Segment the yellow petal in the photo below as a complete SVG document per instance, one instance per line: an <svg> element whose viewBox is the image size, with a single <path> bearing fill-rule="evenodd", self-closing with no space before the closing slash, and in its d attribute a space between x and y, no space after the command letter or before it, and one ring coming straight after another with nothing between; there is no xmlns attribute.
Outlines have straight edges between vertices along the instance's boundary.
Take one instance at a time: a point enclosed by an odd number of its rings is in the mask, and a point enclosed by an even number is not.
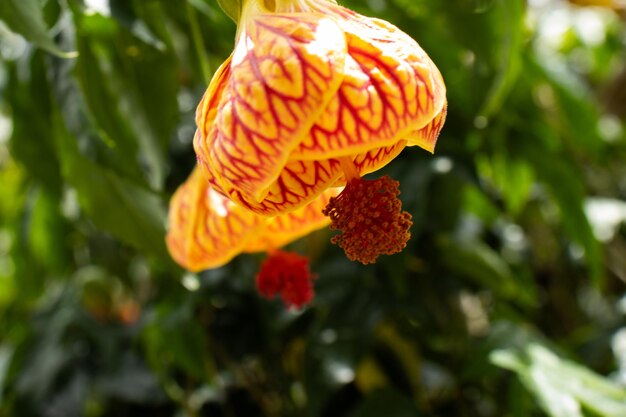
<svg viewBox="0 0 626 417"><path fill-rule="evenodd" d="M407 136L407 146L418 146L434 154L434 152L437 139L445 121L447 114L447 103L441 111L429 124Z"/></svg>
<svg viewBox="0 0 626 417"><path fill-rule="evenodd" d="M203 100L201 113L207 115L199 126L194 144L200 164L213 188L243 207L263 216L274 216L295 211L311 202L328 187L344 185L346 181L338 159L354 161L357 172L362 175L376 170L390 162L407 144L421 146L431 151L445 118L445 85L437 68L417 43L394 26L384 21L364 17L327 1L308 0L300 2L282 0L276 3L276 9L286 13L266 14L249 13L239 32L237 46L232 58L207 94L216 98ZM309 8L306 13L287 13L288 9L298 10L304 3ZM249 0L259 10L270 6Z"/></svg>
<svg viewBox="0 0 626 417"><path fill-rule="evenodd" d="M248 209L263 216L275 216L292 212L312 202L325 190L330 187L337 187L345 185L346 181L339 160L331 159L316 161L292 161L287 164L277 181L272 185L267 196L262 202L258 203L246 199L237 190L231 189L225 190L225 194L234 201ZM354 163L360 176L380 169L396 157L406 145L406 141L402 140L390 146L378 148L349 157Z"/></svg>
<svg viewBox="0 0 626 417"><path fill-rule="evenodd" d="M348 55L344 69L345 77L337 93L297 148L290 156L291 160L301 160L348 156L391 145L427 125L441 112L445 102L445 86L439 71L419 45L396 27L384 21L365 17L338 6L328 6L338 17L338 22L345 32L348 43Z"/></svg>
<svg viewBox="0 0 626 417"><path fill-rule="evenodd" d="M330 219L322 214L322 210L326 207L331 197L337 196L341 192L342 188L332 188L327 190L323 193L311 203L293 212L275 217L270 220L263 232L258 234L255 238L249 241L244 252L256 252L267 251L279 248L288 244L310 233L315 230L325 227L330 223Z"/></svg>
<svg viewBox="0 0 626 417"><path fill-rule="evenodd" d="M278 179L271 185L265 198L260 202L255 202L248 199L239 191L232 188L223 190L226 195L238 204L258 214L265 216L275 216L292 212L312 201L328 188L332 186L343 174L338 160L332 159L319 161L297 161L289 162L283 169Z"/></svg>
<svg viewBox="0 0 626 417"><path fill-rule="evenodd" d="M196 110L196 123L201 137L207 137L209 129L213 125L217 112L217 108L222 98L223 93L230 79L230 67L232 58L232 54L226 60L218 69L214 75L209 85Z"/></svg>
<svg viewBox="0 0 626 417"><path fill-rule="evenodd" d="M230 65L230 79L222 94L213 128L201 130L200 144L196 146L198 157L206 162L206 166L223 190L234 189L241 193L245 199L255 202L262 201L270 191L270 187L278 178L290 154L313 124L337 90L342 80L346 49L345 37L337 23L321 14L292 13L288 14L262 14L253 17L246 22L244 31L240 35ZM210 113L211 107L207 107L203 112Z"/></svg>
<svg viewBox="0 0 626 417"><path fill-rule="evenodd" d="M169 227L166 239L168 250L175 261L188 270L197 271L221 266L225 264L242 251L247 242L263 229L267 219L253 214L237 205L209 187L209 184L203 176L200 170L196 168L186 182L176 191L170 203L169 220Z"/></svg>
<svg viewBox="0 0 626 417"><path fill-rule="evenodd" d="M386 165L394 159L404 148L407 144L405 140L402 140L390 146L373 149L367 152L358 154L354 157L353 161L360 175L363 176L367 174L378 170Z"/></svg>
<svg viewBox="0 0 626 417"><path fill-rule="evenodd" d="M398 156L408 143L404 139L390 146L373 149L350 158L355 167L356 171L360 176L364 176L369 173L377 171L389 163ZM341 175L337 181L332 185L337 187L346 185L346 179L344 175Z"/></svg>
<svg viewBox="0 0 626 417"><path fill-rule="evenodd" d="M328 189L311 203L291 213L272 218L257 215L238 205L211 188L199 168L196 168L185 183L178 188L170 203L169 225L166 241L169 252L175 261L185 268L195 272L224 265L240 253L264 251L279 248L313 231L328 225L330 220L321 213L331 197L338 195L342 188Z"/></svg>

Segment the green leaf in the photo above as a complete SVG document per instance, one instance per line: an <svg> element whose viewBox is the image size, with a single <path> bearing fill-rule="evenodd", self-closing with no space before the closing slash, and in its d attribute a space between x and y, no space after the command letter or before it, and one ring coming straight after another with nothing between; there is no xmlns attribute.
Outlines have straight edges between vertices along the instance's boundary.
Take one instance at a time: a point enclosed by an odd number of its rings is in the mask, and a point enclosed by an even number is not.
<svg viewBox="0 0 626 417"><path fill-rule="evenodd" d="M14 31L20 34L33 43L51 53L64 58L73 58L78 56L77 52L66 52L61 50L54 42L50 36L44 20L41 8L37 0L2 0L0 3L0 18Z"/></svg>
<svg viewBox="0 0 626 417"><path fill-rule="evenodd" d="M7 379L7 375L8 375L12 357L13 355L13 348L3 343L0 347L0 405L2 402L2 397L4 390L5 386L5 382Z"/></svg>
<svg viewBox="0 0 626 417"><path fill-rule="evenodd" d="M8 66L9 81L7 91L7 98L12 104L13 131L9 143L12 155L28 172L39 183L54 193L60 194L62 187L59 162L56 156L53 139L49 133L51 129L49 96L50 92L46 76L44 53L37 51L28 59L23 59ZM28 66L28 78L19 72L21 65Z"/></svg>
<svg viewBox="0 0 626 417"><path fill-rule="evenodd" d="M544 78L549 87L544 85L552 94L554 101L554 110L559 117L555 121L554 129L560 131L565 138L579 150L584 150L591 158L596 158L604 148L605 143L600 136L598 126L600 115L599 107L593 94L589 89L586 82L577 74L566 66L553 59L537 59L535 60L526 60L526 67L531 71L537 71L537 78Z"/></svg>
<svg viewBox="0 0 626 417"><path fill-rule="evenodd" d="M236 23L238 23L240 18L242 5L241 4L241 0L217 0L219 5L225 13L227 15Z"/></svg>
<svg viewBox="0 0 626 417"><path fill-rule="evenodd" d="M81 206L99 227L110 232L125 242L160 256L166 256L164 245L164 229L165 213L163 209L163 203L159 196L141 187L134 185L111 171L101 167L86 159L78 158L73 163L67 164L66 175L67 181L77 189Z"/></svg>
<svg viewBox="0 0 626 417"><path fill-rule="evenodd" d="M164 17L161 12L162 7L160 2L154 1L135 0L131 1L124 0L120 1L111 2L111 16L118 22L130 31L136 38L160 51L164 51L171 43L165 25Z"/></svg>
<svg viewBox="0 0 626 417"><path fill-rule="evenodd" d="M604 270L600 244L594 235L592 228L584 210L584 197L585 193L578 173L570 163L557 154L540 149L536 146L526 146L520 149L520 156L524 157L535 170L537 178L546 184L559 207L564 229L572 239L583 247L592 280L596 286L601 286L604 280Z"/></svg>
<svg viewBox="0 0 626 417"><path fill-rule="evenodd" d="M527 389L534 394L543 410L552 417L584 417L583 410L588 410L604 417L620 417L626 415L626 390L582 366L570 361L562 359L545 346L537 342L531 342L519 350L513 349L495 350L490 356L491 361L498 366L516 372Z"/></svg>
<svg viewBox="0 0 626 417"><path fill-rule="evenodd" d="M64 173L69 184L76 188L81 206L98 227L109 232L127 243L161 257L167 257L164 245L164 231L165 214L162 201L158 195L130 182L111 171L83 158L70 156L72 160L66 159Z"/></svg>
<svg viewBox="0 0 626 417"><path fill-rule="evenodd" d="M213 370L207 358L207 353L210 352L207 339L203 329L193 311L194 306L189 303L189 299L182 304L161 305L158 311L154 312L154 319L144 329L143 336L147 341L148 350L147 357L162 378L166 378L167 374L177 369L181 369L201 380L208 379L212 376Z"/></svg>
<svg viewBox="0 0 626 417"><path fill-rule="evenodd" d="M68 259L71 259L71 253L66 244L65 240L68 230L68 226L66 222L63 218L60 211L60 200L59 196L46 192L45 187L32 194L33 202L32 212L30 218L28 242L32 260L41 264L44 269L50 272L61 272Z"/></svg>
<svg viewBox="0 0 626 417"><path fill-rule="evenodd" d="M495 114L501 107L508 94L515 83L521 71L522 65L521 59L523 46L524 20L524 7L522 2L511 2L499 1L493 12L493 17L498 20L507 23L497 26L501 34L497 37L500 43L497 47L498 52L497 57L499 61L496 75L479 112L480 116L488 118ZM478 0L477 10L486 10L492 6L493 1Z"/></svg>
<svg viewBox="0 0 626 417"><path fill-rule="evenodd" d="M534 184L534 177L532 168L527 162L511 154L506 150L501 150L490 155L485 154L477 156L476 160L478 171L482 178L488 178L492 183L491 185L496 188L506 204L509 211L514 215L519 215L528 200L532 188Z"/></svg>
<svg viewBox="0 0 626 417"><path fill-rule="evenodd" d="M207 17L211 19L215 19L218 12L214 11L214 9L208 4L206 0L188 0L188 3L202 13Z"/></svg>
<svg viewBox="0 0 626 417"><path fill-rule="evenodd" d="M51 129L50 118L50 104L48 100L42 99L48 96L49 92L45 72L43 53L32 54L28 67L30 77L26 78L19 71L19 65L13 64L9 66L9 81L7 91L7 98L12 101L13 131L9 143L9 148L16 161L20 163L37 182L45 187L51 192L60 193L62 185L59 162L54 151L54 143L49 133ZM42 155L47 155L43 159Z"/></svg>
<svg viewBox="0 0 626 417"><path fill-rule="evenodd" d="M439 239L438 247L441 258L441 263L454 272L479 284L490 288L497 294L508 299L513 299L528 304L534 304L534 289L526 285L525 281L517 279L506 262L492 249L481 241L470 240L466 241L447 239Z"/></svg>
<svg viewBox="0 0 626 417"><path fill-rule="evenodd" d="M117 155L117 159L126 161L123 169L136 168L139 161L152 189L161 189L165 174L165 154L178 117L176 73L176 61L171 51L161 50L138 39L131 31L114 20L100 15L85 16L77 14L76 19L78 49L82 58L75 64L81 88L95 124L101 129L101 136ZM143 7L140 12L160 17L163 11L158 7ZM119 44L127 44L128 48L120 49ZM126 19L137 19L132 15Z"/></svg>
<svg viewBox="0 0 626 417"><path fill-rule="evenodd" d="M483 13L488 11L493 7L496 0L474 0L475 5L473 10L477 13Z"/></svg>
<svg viewBox="0 0 626 417"><path fill-rule="evenodd" d="M366 397L355 412L349 416L354 417L378 417L382 416L405 417L415 417L419 415L415 407L409 398L404 396L394 389L381 389L373 392Z"/></svg>
<svg viewBox="0 0 626 417"><path fill-rule="evenodd" d="M59 115L55 115L55 129L58 151L63 167L63 175L68 184L76 189L81 207L99 228L112 234L123 241L147 252L168 259L164 243L165 227L165 212L163 202L159 195L134 183L112 171L95 163L79 154L76 145L75 139L66 132Z"/></svg>

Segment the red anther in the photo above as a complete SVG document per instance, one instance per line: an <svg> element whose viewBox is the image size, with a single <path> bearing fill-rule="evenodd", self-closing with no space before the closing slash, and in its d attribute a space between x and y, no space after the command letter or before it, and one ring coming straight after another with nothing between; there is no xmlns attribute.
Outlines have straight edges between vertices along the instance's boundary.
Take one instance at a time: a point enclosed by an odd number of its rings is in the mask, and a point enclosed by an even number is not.
<svg viewBox="0 0 626 417"><path fill-rule="evenodd" d="M407 212L402 210L402 204L398 197L399 193L399 182L385 176L375 180L367 180L360 178L350 180L339 196L335 198L331 198L323 213L331 218L331 230L341 230L340 234L334 236L330 241L343 248L348 258L366 264L374 263L380 254L390 255L401 251L406 245L410 237L410 228L412 224L411 215Z"/></svg>
<svg viewBox="0 0 626 417"><path fill-rule="evenodd" d="M314 293L312 281L316 276L310 272L308 258L295 253L277 250L270 253L267 259L262 263L261 268L256 278L256 285L257 289L261 295L267 298L273 298L276 294L280 294L283 302L287 308L301 308L312 300Z"/></svg>

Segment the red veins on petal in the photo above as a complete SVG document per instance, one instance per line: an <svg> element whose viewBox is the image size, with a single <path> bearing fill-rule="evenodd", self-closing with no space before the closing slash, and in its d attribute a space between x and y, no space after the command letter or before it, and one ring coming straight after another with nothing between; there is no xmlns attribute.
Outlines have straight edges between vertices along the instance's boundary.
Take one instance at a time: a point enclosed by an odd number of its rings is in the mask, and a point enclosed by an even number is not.
<svg viewBox="0 0 626 417"><path fill-rule="evenodd" d="M348 157L354 165L356 172L359 176L363 176L367 174L378 170L386 165L398 156L405 147L407 143L405 139L387 147L377 148L357 155L353 157ZM334 186L338 187L346 185L346 179L343 170L341 170L341 177L335 182Z"/></svg>
<svg viewBox="0 0 626 417"><path fill-rule="evenodd" d="M345 31L348 44L348 56L344 67L345 77L337 93L292 155L291 159L313 159L344 156L367 151L375 147L388 146L415 130L422 128L440 112L445 100L445 86L437 69L418 44L394 26L381 20L367 18L337 6L338 13L343 17L338 23Z"/></svg>
<svg viewBox="0 0 626 417"><path fill-rule="evenodd" d="M266 216L273 216L291 212L311 202L325 190L334 185L343 173L338 160L332 159L317 161L290 161L282 170L279 177L270 187L264 200L259 203L252 201L236 190L232 189L228 191L228 197L237 203L256 213Z"/></svg>
<svg viewBox="0 0 626 417"><path fill-rule="evenodd" d="M218 69L212 79L203 97L197 107L195 117L197 126L199 130L199 137L209 137L209 131L213 124L217 113L217 109L222 97L224 91L230 79L230 67L232 58L232 54L226 60Z"/></svg>
<svg viewBox="0 0 626 417"><path fill-rule="evenodd" d="M199 163L212 187L238 204L260 215L271 216L292 212L314 200L325 188L346 184L338 158L349 158L361 176L389 163L406 145L418 145L432 152L446 114L445 85L437 68L414 40L387 22L362 16L331 2L304 1L293 3L276 2L276 9L286 13L247 13L232 57L219 69L198 109L198 131L194 143Z"/></svg>
<svg viewBox="0 0 626 417"><path fill-rule="evenodd" d="M385 147L373 149L367 152L356 155L353 161L360 175L363 176L371 172L373 172L381 168L386 165L398 156L407 143L404 139L392 145Z"/></svg>
<svg viewBox="0 0 626 417"><path fill-rule="evenodd" d="M445 104L441 111L428 125L406 137L408 146L418 146L432 153L434 153L436 143L440 132L447 116L447 104Z"/></svg>
<svg viewBox="0 0 626 417"><path fill-rule="evenodd" d="M248 200L238 191L232 190L228 197L237 203L254 212L266 216L276 216L280 214L293 212L315 200L319 194L330 187L338 187L346 184L344 173L337 158L317 161L292 161L287 164L277 181L273 183L266 198L261 203L255 203ZM377 148L355 155L353 161L360 176L378 170L396 157L406 145L406 141L402 140L388 147Z"/></svg>
<svg viewBox="0 0 626 417"><path fill-rule="evenodd" d="M192 271L198 271L224 265L240 252L249 239L253 238L265 225L266 219L256 216L237 206L233 202L211 189L199 169L196 168L187 181L176 191L170 203L169 220L169 227L166 239L168 249L174 260L182 266Z"/></svg>
<svg viewBox="0 0 626 417"><path fill-rule="evenodd" d="M199 158L207 161L206 165L227 194L236 189L252 202L259 202L268 194L270 185L277 180L291 152L310 128L337 90L342 80L346 49L345 36L334 21L319 14L292 13L288 14L263 14L250 19L238 41L230 65L230 78L222 93L214 126L203 131L202 144L196 147Z"/></svg>
<svg viewBox="0 0 626 417"><path fill-rule="evenodd" d="M322 214L322 210L328 203L330 199L341 192L341 188L328 189L311 203L293 212L273 218L257 215L233 202L214 190L204 178L200 169L196 168L189 178L177 191L170 202L169 227L166 242L172 257L182 266L190 270L195 271L221 266L241 252L257 252L274 250L330 223L329 219Z"/></svg>
<svg viewBox="0 0 626 417"><path fill-rule="evenodd" d="M330 223L330 219L323 215L322 211L332 197L336 196L343 188L332 188L327 190L323 193L311 203L292 212L275 217L269 220L265 229L254 239L249 241L245 250L247 252L259 252L281 247L316 230L326 226Z"/></svg>
<svg viewBox="0 0 626 417"><path fill-rule="evenodd" d="M384 20L362 16L348 9L336 6L339 10L338 14L343 15L342 28L347 32L352 33L383 51L383 54L395 57L409 64L418 77L423 77L423 82L432 88L417 93L425 93L428 97L420 94L416 96L422 104L425 99L431 98L431 102L426 105L431 106L430 115L424 114L423 120L419 125L424 126L432 117L440 112L446 102L446 88L441 73L423 49L412 38L395 26Z"/></svg>
<svg viewBox="0 0 626 417"><path fill-rule="evenodd" d="M193 141L194 150L197 156L199 166L204 171L205 175L210 182L213 188L221 191L221 188L207 163L206 155L209 153L206 138L214 137L216 133L215 118L216 120L218 106L222 99L223 94L230 80L230 65L232 58L232 54L217 70L197 108L195 117L197 127Z"/></svg>

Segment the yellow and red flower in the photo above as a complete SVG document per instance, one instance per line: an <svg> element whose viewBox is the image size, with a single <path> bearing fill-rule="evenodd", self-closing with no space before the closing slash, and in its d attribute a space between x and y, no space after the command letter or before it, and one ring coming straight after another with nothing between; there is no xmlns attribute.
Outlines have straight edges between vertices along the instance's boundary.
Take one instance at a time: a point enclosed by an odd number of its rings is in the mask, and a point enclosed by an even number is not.
<svg viewBox="0 0 626 417"><path fill-rule="evenodd" d="M313 290L311 282L314 277L309 270L308 261L305 257L278 249L299 238L328 225L330 220L322 214L322 210L332 197L337 195L342 189L329 189L308 205L290 213L272 218L258 215L236 204L211 188L197 167L185 183L181 185L172 198L169 213L169 225L166 241L169 252L177 263L191 271L198 271L223 266L240 253L268 252L270 256L263 264L257 279L257 287L264 296L273 296L278 292L287 306L301 307L313 298Z"/></svg>
<svg viewBox="0 0 626 417"><path fill-rule="evenodd" d="M396 252L404 247L409 236L410 218L397 203L397 183L387 178L377 181L365 181L360 177L384 166L399 154L405 146L417 145L432 152L446 115L445 85L437 68L417 43L394 26L382 20L365 17L327 0L243 0L235 50L214 76L196 112L197 129L194 146L202 170L214 189L242 207L264 216L272 216L292 212L314 200L330 187L347 185L345 192L324 211L333 218L333 228L342 230L342 235L334 240L343 247L350 258L366 263L373 262L379 254ZM370 235L372 224L378 224L380 233L374 235L375 241L361 240ZM358 247L366 242L370 248L362 254Z"/></svg>

